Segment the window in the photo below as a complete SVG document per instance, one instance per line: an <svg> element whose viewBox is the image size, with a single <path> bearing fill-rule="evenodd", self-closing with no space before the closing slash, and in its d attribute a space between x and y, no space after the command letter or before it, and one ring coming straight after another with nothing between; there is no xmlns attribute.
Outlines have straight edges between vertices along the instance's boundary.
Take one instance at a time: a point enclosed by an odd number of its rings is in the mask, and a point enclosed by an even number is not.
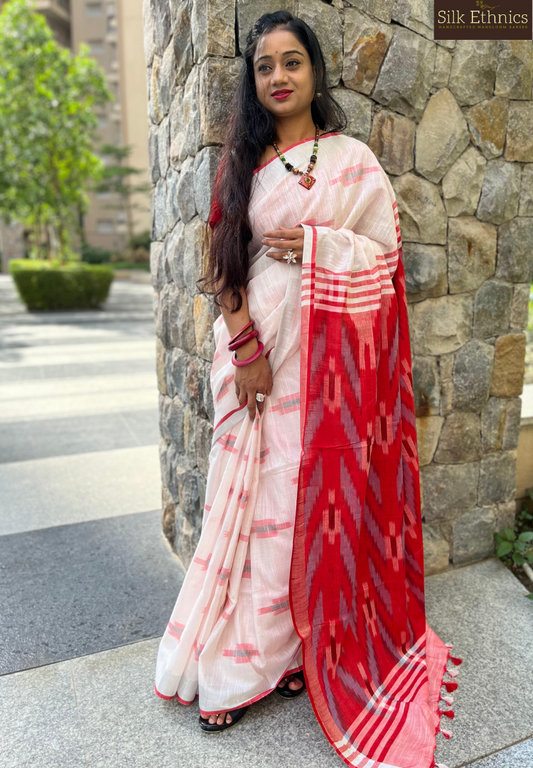
<svg viewBox="0 0 533 768"><path fill-rule="evenodd" d="M97 230L98 234L113 234L115 230L114 227L114 223L112 220L102 219L97 221Z"/></svg>
<svg viewBox="0 0 533 768"><path fill-rule="evenodd" d="M103 15L103 7L101 2L87 2L85 8L86 12L86 16L91 17L97 17Z"/></svg>
<svg viewBox="0 0 533 768"><path fill-rule="evenodd" d="M104 44L103 40L91 40L87 42L90 47L91 54L100 54L104 52Z"/></svg>

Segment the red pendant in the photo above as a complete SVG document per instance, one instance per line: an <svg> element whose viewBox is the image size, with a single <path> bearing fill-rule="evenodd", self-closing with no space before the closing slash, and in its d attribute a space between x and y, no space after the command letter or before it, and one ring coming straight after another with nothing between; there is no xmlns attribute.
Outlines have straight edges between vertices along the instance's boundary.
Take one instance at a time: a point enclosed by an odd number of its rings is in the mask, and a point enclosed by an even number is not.
<svg viewBox="0 0 533 768"><path fill-rule="evenodd" d="M299 179L299 184L306 188L306 189L310 189L312 187L316 180L317 179L309 174L303 174L300 180Z"/></svg>

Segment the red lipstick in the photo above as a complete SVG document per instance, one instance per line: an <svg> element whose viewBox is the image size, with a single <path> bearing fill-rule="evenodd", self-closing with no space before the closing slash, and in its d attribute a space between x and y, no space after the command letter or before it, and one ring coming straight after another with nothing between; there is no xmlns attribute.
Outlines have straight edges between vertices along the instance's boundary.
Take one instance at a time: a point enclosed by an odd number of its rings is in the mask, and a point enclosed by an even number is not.
<svg viewBox="0 0 533 768"><path fill-rule="evenodd" d="M280 100L287 98L292 92L293 91L285 90L279 90L281 91L276 91L272 93L273 98Z"/></svg>

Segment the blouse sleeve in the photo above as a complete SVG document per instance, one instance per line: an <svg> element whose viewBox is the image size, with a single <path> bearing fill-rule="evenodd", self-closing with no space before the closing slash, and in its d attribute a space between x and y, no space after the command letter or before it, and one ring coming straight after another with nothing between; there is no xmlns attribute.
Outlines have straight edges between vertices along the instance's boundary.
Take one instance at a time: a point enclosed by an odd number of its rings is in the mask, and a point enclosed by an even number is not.
<svg viewBox="0 0 533 768"><path fill-rule="evenodd" d="M222 207L219 200L219 185L224 163L224 158L222 158L218 167L213 189L213 196L211 206L210 214L208 222L213 230L215 226L222 218Z"/></svg>

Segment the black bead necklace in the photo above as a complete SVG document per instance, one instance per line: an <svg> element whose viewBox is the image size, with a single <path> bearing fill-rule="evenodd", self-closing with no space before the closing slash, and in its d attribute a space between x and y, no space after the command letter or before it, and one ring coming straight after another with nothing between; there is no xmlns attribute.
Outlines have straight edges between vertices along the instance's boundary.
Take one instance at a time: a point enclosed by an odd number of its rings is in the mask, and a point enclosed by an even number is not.
<svg viewBox="0 0 533 768"><path fill-rule="evenodd" d="M315 140L313 150L313 154L311 155L309 164L305 172L301 171L288 162L280 151L276 143L273 140L273 145L279 157L286 167L287 171L292 172L296 175L300 174L302 177L298 183L308 190L312 187L316 180L310 173L313 169L317 159L319 133L319 129L318 125L315 125Z"/></svg>

